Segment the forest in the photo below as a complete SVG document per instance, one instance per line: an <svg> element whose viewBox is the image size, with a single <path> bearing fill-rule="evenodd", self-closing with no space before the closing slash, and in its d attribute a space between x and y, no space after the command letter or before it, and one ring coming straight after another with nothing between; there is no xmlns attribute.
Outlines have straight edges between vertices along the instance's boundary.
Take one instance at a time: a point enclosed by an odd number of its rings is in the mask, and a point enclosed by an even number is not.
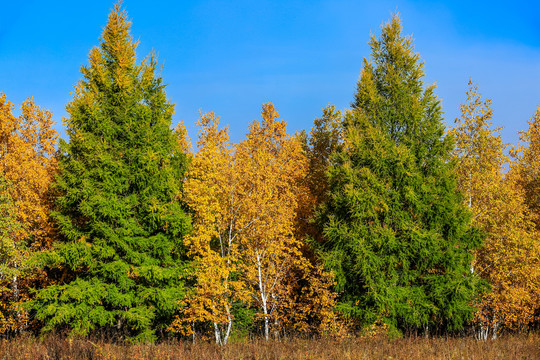
<svg viewBox="0 0 540 360"><path fill-rule="evenodd" d="M227 125L220 123L219 113L200 113L193 144L182 121L173 129L174 105L168 100L157 57L152 53L139 62L126 11L117 3L109 15L98 45L91 49L63 121L68 139L60 139L53 127L52 114L29 99L20 105L20 116L6 94L0 93L0 320L0 351L15 351L11 341L21 340L25 345L54 335L61 339L44 347L71 349L72 341L103 341L110 344L214 343L214 350L246 342L269 351L265 344L288 339L320 339L337 348L350 341L456 338L474 345L506 336L537 336L540 310L540 108L532 109L528 128L519 133L519 144L505 144L492 118L491 99L483 99L478 86L471 80L460 107L461 115L447 128L435 86L424 83L424 65L411 36L404 35L399 15L395 15L368 41L372 53L366 58L349 108L340 110L328 103L310 129L290 134L273 103L261 104L260 120L251 121L243 141L231 142ZM156 351L148 358L162 358Z"/></svg>

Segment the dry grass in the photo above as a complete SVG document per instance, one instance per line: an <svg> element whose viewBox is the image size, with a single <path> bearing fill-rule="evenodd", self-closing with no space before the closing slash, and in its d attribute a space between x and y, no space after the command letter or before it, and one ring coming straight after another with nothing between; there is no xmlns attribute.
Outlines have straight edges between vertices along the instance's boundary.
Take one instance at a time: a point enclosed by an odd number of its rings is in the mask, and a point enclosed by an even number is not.
<svg viewBox="0 0 540 360"><path fill-rule="evenodd" d="M165 359L313 359L420 359L424 360L441 359L540 359L540 335L506 336L497 340L484 342L468 338L410 338L391 340L384 338L376 338L366 339L362 338L338 340L328 339L309 340L299 339L276 342L255 341L244 343L231 344L222 348L210 343L202 342L193 344L188 342L163 343L154 345L124 345L84 340L70 340L56 336L41 340L29 337L0 341L0 359Z"/></svg>

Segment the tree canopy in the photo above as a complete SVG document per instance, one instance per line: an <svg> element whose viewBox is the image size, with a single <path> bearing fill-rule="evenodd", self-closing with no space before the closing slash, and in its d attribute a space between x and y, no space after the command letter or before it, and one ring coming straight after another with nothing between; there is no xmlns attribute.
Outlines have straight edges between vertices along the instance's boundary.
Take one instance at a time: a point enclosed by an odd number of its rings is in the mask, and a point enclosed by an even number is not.
<svg viewBox="0 0 540 360"><path fill-rule="evenodd" d="M472 251L480 245L480 235L470 224L470 212L466 209L456 186L454 164L450 159L453 143L444 133L440 102L434 94L434 86L425 86L423 82L423 63L414 51L412 37L403 37L400 19L396 16L383 26L380 38L372 37L369 43L372 51L370 60L365 59L352 108L344 117L344 145L334 156L328 172L330 196L319 215L327 240L324 245L327 267L335 272L338 291L342 291L340 307L343 312L365 324L382 322L397 330L460 329L475 313L471 304L478 292L478 279L471 273Z"/></svg>
<svg viewBox="0 0 540 360"><path fill-rule="evenodd" d="M40 257L41 263L57 283L39 291L32 304L38 318L45 322L45 330L68 328L72 334L86 334L99 330L102 334L151 341L167 325L184 293L182 276L186 258L182 239L190 227L190 220L180 199L187 157L181 151L171 128L171 119L174 109L167 99L162 79L156 72L156 60L152 54L137 65L135 52L137 45L130 34L130 24L120 6L116 5L109 17L98 46L90 50L89 65L81 68L83 77L76 86L74 98L67 106L69 115L65 122L70 142L60 141L59 173L54 187L59 194L53 215L62 238L51 250Z"/></svg>

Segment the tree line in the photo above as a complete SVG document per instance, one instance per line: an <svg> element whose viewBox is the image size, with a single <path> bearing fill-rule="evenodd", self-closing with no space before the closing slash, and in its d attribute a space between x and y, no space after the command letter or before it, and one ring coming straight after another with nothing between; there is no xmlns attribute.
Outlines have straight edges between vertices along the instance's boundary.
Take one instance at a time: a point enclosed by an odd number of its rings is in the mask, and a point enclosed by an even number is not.
<svg viewBox="0 0 540 360"><path fill-rule="evenodd" d="M535 112L517 145L504 144L492 120L491 100L482 100L477 86L470 81L459 119L446 129L434 85L424 84L424 65L410 36L405 36L397 14L370 38L371 56L365 59L351 107L341 111L328 104L310 130L288 135L286 125L271 102L262 105L261 120L250 123L244 141L230 142L228 129L213 112L200 114L195 150L182 123L172 130L173 105L168 101L153 53L139 62L126 13L118 3L110 14L98 45L91 50L64 120L68 141L57 138L50 113L30 99L21 104L21 115L17 117L5 94L0 96L0 330L7 337L26 331L43 332L57 331L74 336L104 336L118 340L149 341L175 336L212 339L222 345L235 338L258 334L266 339L292 334L342 336L349 333L438 334L462 331L484 339L504 331L524 331L537 325L540 312L540 242L537 235L540 228L540 109Z"/></svg>

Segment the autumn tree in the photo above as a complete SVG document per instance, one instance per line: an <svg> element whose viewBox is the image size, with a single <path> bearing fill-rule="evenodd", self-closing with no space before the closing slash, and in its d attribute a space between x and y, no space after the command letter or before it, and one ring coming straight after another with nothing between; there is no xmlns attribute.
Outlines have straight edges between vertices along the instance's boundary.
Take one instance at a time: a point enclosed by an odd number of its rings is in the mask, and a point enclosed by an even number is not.
<svg viewBox="0 0 540 360"><path fill-rule="evenodd" d="M2 170L6 180L13 184L11 195L15 204L18 220L23 226L17 236L18 239L25 239L35 247L45 246L51 242L48 223L50 207L48 195L49 186L54 176L56 168L55 148L57 136L56 132L52 127L53 123L51 113L42 109L30 98L21 104L21 114L17 117L13 116L13 106L3 94L0 98L0 138L1 146Z"/></svg>
<svg viewBox="0 0 540 360"><path fill-rule="evenodd" d="M517 168L520 174L521 180L521 185L524 189L526 193L526 201L528 206L534 214L539 215L535 217L536 226L540 231L540 161L537 160L540 158L540 106L536 111L528 123L528 130L519 132L519 144L516 148L512 149L512 154L518 164Z"/></svg>
<svg viewBox="0 0 540 360"><path fill-rule="evenodd" d="M527 205L527 210L521 210L521 207L514 206L512 212L511 219L519 219L526 215L524 222L528 225L534 223L534 231L526 227L527 232L519 242L513 252L512 260L516 262L516 269L510 270L509 274L519 277L515 284L510 282L511 286L515 286L517 291L522 291L522 293L512 297L517 307L523 313L513 314L509 317L504 317L514 328L518 327L522 329L527 327L533 321L537 321L540 310L540 300L538 263L540 258L540 243L537 238L540 230L540 203L538 195L540 180L540 166L537 158L540 153L540 106L528 123L529 127L526 131L519 131L519 146L514 146L509 150L512 160L509 167L510 169L506 177L512 180L511 186L518 192L518 196L512 194L514 202L520 201ZM504 285L509 285L507 281Z"/></svg>
<svg viewBox="0 0 540 360"><path fill-rule="evenodd" d="M194 332L190 324L208 322L212 323L216 344L227 345L232 330L234 317L233 306L239 302L247 302L247 292L244 284L239 277L241 252L239 246L238 235L253 224L253 220L238 227L238 220L243 217L244 204L246 200L239 191L238 185L240 181L234 159L233 151L229 141L228 128L219 129L219 120L214 113L202 114L197 124L200 128L197 144L198 152L193 155L184 188L186 204L194 211L193 232L184 240L189 254L194 260L196 284L183 304L183 312L176 319L171 329L188 334Z"/></svg>
<svg viewBox="0 0 540 360"><path fill-rule="evenodd" d="M494 202L490 197L497 196L487 184L498 184L502 178L502 168L509 158L504 154L505 145L502 141L500 133L501 127L492 128L493 124L491 120L493 113L490 99L482 101L476 85L475 86L470 79L467 94L467 102L460 105L461 117L455 120L455 126L448 131L455 141L454 157L457 162L458 186L464 195L466 203L476 216L481 216L490 210Z"/></svg>
<svg viewBox="0 0 540 360"><path fill-rule="evenodd" d="M284 280L297 262L301 261L300 242L295 236L294 229L298 206L298 196L303 190L299 188L307 169L307 162L299 141L286 135L286 122L278 120L279 115L271 103L262 105L262 122L254 121L250 124L246 139L237 144L235 151L235 164L240 182L237 187L243 195L244 206L237 221L238 227L245 230L239 234L239 242L242 249L243 276L248 285L249 293L259 309L264 328L264 337L268 340L272 319L275 331L279 322L278 309L282 303L287 284Z"/></svg>
<svg viewBox="0 0 540 360"><path fill-rule="evenodd" d="M316 328L315 323L324 325L333 306L333 297L329 290L332 280L302 256L296 225L300 203L306 204L306 159L296 138L286 136L284 121L276 121L277 115L271 103L263 106L263 123L253 122L247 140L235 145L229 143L227 128L218 129L219 119L212 113L201 115L199 139L197 143L198 152L193 155L184 189L186 202L194 212L194 231L185 239L189 254L194 257L196 285L182 305L182 313L176 319L171 330L190 334L194 323L203 328L205 323L212 324L217 344L226 344L235 323L235 307L250 311L252 299L261 311L267 339L271 320L281 328L285 327L308 331Z"/></svg>
<svg viewBox="0 0 540 360"><path fill-rule="evenodd" d="M478 232L470 226L470 216L456 187L455 169L451 161L452 141L445 136L440 103L434 93L434 86L425 87L423 63L414 51L413 39L402 35L400 19L396 16L382 27L381 38L370 38L371 60L365 59L352 108L343 121L344 144L333 158L329 171L329 199L320 214L320 220L324 228L327 267L335 273L337 282L336 290L341 292L339 309L364 326L380 321L397 330L430 332L459 329L474 315L475 309L470 305L478 292L476 275L470 273L473 251L480 243Z"/></svg>
<svg viewBox="0 0 540 360"><path fill-rule="evenodd" d="M309 163L309 171L307 175L309 190L313 195L317 204L323 203L326 199L328 191L328 186L326 173L333 153L338 150L342 140L341 132L342 128L341 124L342 116L341 111L335 109L335 105L327 105L323 110L322 117L314 119L314 125L307 140L306 153Z"/></svg>
<svg viewBox="0 0 540 360"><path fill-rule="evenodd" d="M20 261L19 249L14 240L15 235L19 229L19 223L17 222L15 208L10 194L11 186L5 179L2 173L0 176L0 295L4 299L0 304L0 331L4 333L17 327L18 323L16 314L18 305L13 296L12 280L20 275L19 269L13 266L14 262Z"/></svg>
<svg viewBox="0 0 540 360"><path fill-rule="evenodd" d="M294 137L301 142L303 151L307 159L307 171L298 188L302 190L298 194L298 206L295 229L295 237L300 240L301 265L292 269L286 280L290 282L288 288L288 295L283 297L285 302L280 309L280 323L290 331L305 334L318 334L323 333L336 335L344 330L343 324L336 316L334 311L337 294L332 290L334 283L334 277L324 269L324 264L318 253L320 244L323 240L322 231L315 221L315 214L319 206L326 201L328 194L328 183L327 172L332 154L340 147L342 142L341 128L342 113L330 104L322 108L322 116L314 119L314 124L309 134L303 130Z"/></svg>
<svg viewBox="0 0 540 360"><path fill-rule="evenodd" d="M300 204L299 223L297 227L300 232L299 236L306 234L317 241L321 241L321 231L313 220L314 214L318 206L327 200L328 192L328 183L327 172L332 154L337 151L342 142L341 125L342 115L340 111L335 109L335 106L330 104L323 108L322 117L314 119L314 126L308 134L303 131L299 134L299 139L302 143L308 162L308 169L305 179L305 188L308 190Z"/></svg>
<svg viewBox="0 0 540 360"><path fill-rule="evenodd" d="M30 287L43 280L37 273L27 271L26 263L32 253L47 248L52 243L53 233L50 218L51 201L50 194L50 185L56 170L55 146L57 137L50 113L36 105L32 98L21 103L21 114L17 117L13 115L13 106L4 95L0 95L0 152L3 199L8 202L3 206L9 207L14 213L9 215L6 207L5 222L13 222L10 231L4 234L1 285L4 289L2 299L5 309L10 308L10 315L3 314L9 327L2 327L3 330L20 330L26 326L27 318L21 304L28 299Z"/></svg>
<svg viewBox="0 0 540 360"><path fill-rule="evenodd" d="M490 334L494 339L501 328L514 328L526 325L531 321L537 303L539 279L538 264L538 247L535 243L536 233L530 212L525 201L525 193L519 185L520 176L514 163L507 173L504 168L511 161L506 154L506 145L502 141L499 127L494 128L491 119L493 112L491 108L491 100L482 100L476 85L469 81L469 88L467 92L467 102L460 105L461 117L455 120L455 126L448 132L455 140L454 157L457 163L458 184L465 198L465 202L473 213L473 224L481 229L486 235L483 246L476 251L472 271L488 281L492 290L483 296L478 306L475 322L478 326L478 336L484 339Z"/></svg>
<svg viewBox="0 0 540 360"><path fill-rule="evenodd" d="M346 329L342 320L335 312L336 303L338 294L332 290L335 283L333 275L324 269L323 265L318 258L312 259L313 253L306 251L304 247L307 244L302 244L300 251L301 255L299 259L293 263L289 271L282 280L282 290L280 294L280 303L275 315L277 319L275 333L282 331L289 334L296 334L302 336L324 335L341 336L345 334Z"/></svg>
<svg viewBox="0 0 540 360"><path fill-rule="evenodd" d="M70 142L60 141L59 172L55 185L58 196L53 215L62 237L51 250L39 257L40 263L58 283L40 290L32 304L36 317L45 323L43 330L66 329L74 336L98 332L104 335L137 340L152 340L169 325L185 292L183 285L185 252L182 239L191 225L180 198L186 160L171 129L173 106L167 101L164 84L156 69L156 60L152 55L137 64L135 51L137 47L130 34L130 23L118 3L109 15L99 46L90 50L88 66L81 67L82 77L75 89L74 99L67 105L68 116L64 121Z"/></svg>

